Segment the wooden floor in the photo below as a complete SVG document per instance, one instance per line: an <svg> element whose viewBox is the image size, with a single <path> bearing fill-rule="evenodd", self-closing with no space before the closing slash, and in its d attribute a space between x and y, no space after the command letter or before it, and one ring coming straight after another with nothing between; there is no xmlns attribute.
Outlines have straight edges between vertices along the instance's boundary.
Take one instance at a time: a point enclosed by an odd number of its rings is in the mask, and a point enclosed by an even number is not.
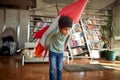
<svg viewBox="0 0 120 80"><path fill-rule="evenodd" d="M23 66L22 67L20 59L16 58L12 56L0 56L0 80L49 80L49 63L27 63ZM63 71L63 80L120 80L120 71L118 70L107 70L95 71L79 72L68 72L64 70ZM71 64L89 64L90 60L88 59L78 59L74 60ZM102 63L112 64L120 65L120 62L119 61L115 61L114 64L113 61L99 60L93 60L93 63L97 62ZM66 62L63 63L66 64Z"/></svg>

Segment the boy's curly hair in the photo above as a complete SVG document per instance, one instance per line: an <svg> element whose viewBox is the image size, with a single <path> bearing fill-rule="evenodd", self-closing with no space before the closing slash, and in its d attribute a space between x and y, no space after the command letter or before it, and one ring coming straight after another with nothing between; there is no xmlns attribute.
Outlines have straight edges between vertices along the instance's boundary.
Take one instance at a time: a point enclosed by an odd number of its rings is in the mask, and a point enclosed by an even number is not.
<svg viewBox="0 0 120 80"><path fill-rule="evenodd" d="M60 17L58 21L59 28L69 27L72 28L73 21L70 17L66 16L65 17L64 15Z"/></svg>

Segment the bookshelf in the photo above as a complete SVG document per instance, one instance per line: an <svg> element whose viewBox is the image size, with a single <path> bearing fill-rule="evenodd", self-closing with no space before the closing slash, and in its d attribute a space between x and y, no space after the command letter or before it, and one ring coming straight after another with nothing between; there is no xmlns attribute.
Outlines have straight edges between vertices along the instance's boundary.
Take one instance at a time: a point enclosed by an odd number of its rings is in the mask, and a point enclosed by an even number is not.
<svg viewBox="0 0 120 80"><path fill-rule="evenodd" d="M51 24L55 18L56 17L51 16L47 16L37 15L30 15L30 37L29 41L31 42L34 41L33 36L36 32L42 29L46 26Z"/></svg>
<svg viewBox="0 0 120 80"><path fill-rule="evenodd" d="M73 55L74 57L74 55L78 57L82 57L80 56L91 58L100 58L100 52L103 48L103 41L102 37L103 27L105 27L105 26L109 24L107 23L109 18L109 16L108 15L100 14L90 14L88 15L87 13L87 17L82 17L79 23L80 24L77 24L74 28L71 36L70 45L71 52Z"/></svg>
<svg viewBox="0 0 120 80"><path fill-rule="evenodd" d="M93 14L95 15L91 14L93 15L89 15L89 17L85 18L82 19L85 31L84 32L86 36L85 40L86 38L87 47L89 52L89 56L93 58L100 58L100 51L104 50L103 49L103 43L102 45L103 41L103 28L107 26L108 25L109 15L99 14Z"/></svg>
<svg viewBox="0 0 120 80"><path fill-rule="evenodd" d="M70 50L69 50L71 54L73 57L74 58L78 58L86 55L86 54L84 54L88 52L87 48L86 43L84 32L84 31L81 24L77 23L79 24L76 24L72 31L72 33L70 39L69 45L70 49L69 47ZM87 56L88 56L89 55L87 55Z"/></svg>

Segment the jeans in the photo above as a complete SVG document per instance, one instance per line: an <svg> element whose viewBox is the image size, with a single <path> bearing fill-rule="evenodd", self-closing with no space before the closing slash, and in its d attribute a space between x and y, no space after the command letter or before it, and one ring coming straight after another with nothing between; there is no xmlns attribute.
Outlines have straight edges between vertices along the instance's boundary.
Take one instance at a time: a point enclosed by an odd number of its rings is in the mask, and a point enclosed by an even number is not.
<svg viewBox="0 0 120 80"><path fill-rule="evenodd" d="M63 63L62 64L63 60L63 53L59 53L51 52L50 50L49 54L50 64L50 71L49 69L50 73L50 76L49 74L50 80L62 80L62 75Z"/></svg>

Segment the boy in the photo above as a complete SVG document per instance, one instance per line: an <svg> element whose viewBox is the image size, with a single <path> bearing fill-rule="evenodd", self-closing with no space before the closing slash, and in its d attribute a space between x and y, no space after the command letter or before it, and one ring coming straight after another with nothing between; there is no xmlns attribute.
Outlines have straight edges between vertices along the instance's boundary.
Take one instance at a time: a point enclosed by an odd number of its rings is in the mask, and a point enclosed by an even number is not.
<svg viewBox="0 0 120 80"><path fill-rule="evenodd" d="M47 37L46 40L45 49L49 49L49 53L50 67L50 80L62 80L62 74L63 64L62 66L63 59L63 55L65 47L65 43L67 36L68 38L68 34L69 34L72 27L73 22L71 18L67 16L61 16L58 21L58 24L59 30L56 34L53 30ZM49 43L49 47L47 47L48 45Z"/></svg>

